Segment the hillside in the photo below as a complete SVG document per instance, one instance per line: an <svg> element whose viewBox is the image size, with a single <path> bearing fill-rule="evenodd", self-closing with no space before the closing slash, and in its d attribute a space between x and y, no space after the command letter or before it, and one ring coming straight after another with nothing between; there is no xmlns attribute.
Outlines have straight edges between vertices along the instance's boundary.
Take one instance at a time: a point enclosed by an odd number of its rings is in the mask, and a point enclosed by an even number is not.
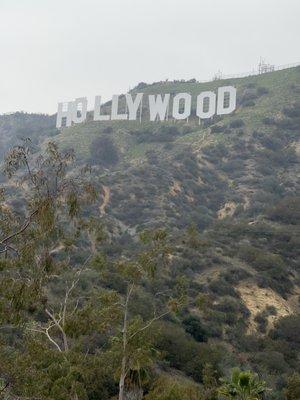
<svg viewBox="0 0 300 400"><path fill-rule="evenodd" d="M168 379L178 373L182 379L188 379L205 386L205 373L209 364L219 378L234 366L250 368L259 373L273 390L268 399L281 400L289 377L295 372L300 372L299 355L300 306L299 233L300 205L299 183L300 83L300 67L255 76L205 83L165 82L139 86L132 92L141 91L146 94L187 92L196 95L205 90L214 90L220 86L234 85L237 89L238 107L233 114L213 119L199 124L196 118L182 123L170 121L161 123L119 121L101 123L91 121L58 131L55 127L55 116L27 114L19 113L0 117L0 157L23 138L30 138L36 155L45 149L50 139L62 149L75 149L76 163L71 175L88 163L92 168L92 180L99 192L96 204L90 208L90 213L101 221L106 238L101 245L101 253L106 260L130 257L139 251L138 235L145 230L166 229L174 247L169 276L161 276L157 286L175 292L180 279L184 281L189 301L185 309L174 317L158 322L160 334L155 343L161 354L153 373L164 371ZM143 316L147 315L147 305L153 293L145 284L137 298L134 311ZM101 284L122 292L122 283L112 271ZM1 175L1 184L9 193L8 206L17 201L14 190ZM83 294L96 278L92 271L81 286ZM94 345L98 348L100 338L94 340ZM200 295L203 307L197 307ZM67 251L63 244L59 251ZM84 242L80 251L85 252Z"/></svg>

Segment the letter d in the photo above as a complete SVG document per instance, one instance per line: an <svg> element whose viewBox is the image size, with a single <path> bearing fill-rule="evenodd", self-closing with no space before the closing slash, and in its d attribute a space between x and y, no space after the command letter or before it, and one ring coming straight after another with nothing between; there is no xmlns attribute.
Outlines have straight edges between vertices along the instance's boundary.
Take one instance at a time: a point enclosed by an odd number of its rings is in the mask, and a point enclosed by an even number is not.
<svg viewBox="0 0 300 400"><path fill-rule="evenodd" d="M217 110L217 114L219 115L228 114L232 112L236 109L236 90L237 89L232 86L228 86L224 87L220 87L218 90ZM229 99L228 105L227 103L225 108L225 100Z"/></svg>

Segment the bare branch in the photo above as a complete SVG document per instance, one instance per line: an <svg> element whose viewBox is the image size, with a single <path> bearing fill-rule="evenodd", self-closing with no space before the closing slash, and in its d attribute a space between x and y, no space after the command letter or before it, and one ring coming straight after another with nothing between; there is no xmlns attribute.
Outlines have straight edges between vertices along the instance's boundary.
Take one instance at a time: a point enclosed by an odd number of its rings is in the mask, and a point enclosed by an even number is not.
<svg viewBox="0 0 300 400"><path fill-rule="evenodd" d="M41 327L37 329L38 328L27 328L27 330L38 333L42 333L42 334L46 335L50 342L61 352L62 352L62 350L58 343L52 338L49 332L49 330L55 326L55 324L50 323L50 324L48 327L44 328Z"/></svg>
<svg viewBox="0 0 300 400"><path fill-rule="evenodd" d="M47 315L51 318L57 328L58 328L62 335L64 346L64 351L68 351L69 349L67 337L63 327L61 324L62 317L60 316L57 320L53 312L52 314L47 308L45 311Z"/></svg>
<svg viewBox="0 0 300 400"><path fill-rule="evenodd" d="M167 315L171 313L171 310L169 310L159 315L154 317L154 318L149 321L148 322L145 326L139 329L131 335L130 334L129 340L133 339L134 337L140 333L141 333L151 327L152 324L157 321L161 319Z"/></svg>

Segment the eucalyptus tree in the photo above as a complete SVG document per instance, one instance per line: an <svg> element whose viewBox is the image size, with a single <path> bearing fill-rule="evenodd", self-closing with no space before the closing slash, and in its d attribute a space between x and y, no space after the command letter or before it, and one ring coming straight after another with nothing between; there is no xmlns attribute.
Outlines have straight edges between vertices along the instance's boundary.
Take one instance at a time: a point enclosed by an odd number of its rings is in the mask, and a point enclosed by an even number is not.
<svg viewBox="0 0 300 400"><path fill-rule="evenodd" d="M95 201L96 192L85 171L81 171L77 174L67 172L74 161L74 151L60 152L56 144L50 142L42 154L34 153L31 142L26 140L23 145L12 148L5 157L4 171L9 180L7 184L1 188L0 207L0 222L1 290L0 310L2 319L10 320L21 317L21 313L32 307L37 300L45 301L44 297L43 286L50 277L61 272L70 262L70 249L79 235L81 223L80 218L80 208L83 203ZM60 257L54 257L59 251Z"/></svg>
<svg viewBox="0 0 300 400"><path fill-rule="evenodd" d="M68 318L77 308L72 295L86 264L91 257L95 246L91 241L96 240L94 235L95 227L89 225L89 215L83 212L96 201L97 193L93 184L90 169L86 167L80 168L76 165L74 151L60 151L57 145L51 142L47 144L42 152L37 152L29 140L25 140L21 145L13 147L7 154L4 161L4 170L7 180L0 189L0 332L18 332L23 335L25 345L27 332L43 333L50 347L62 352L67 352L69 348L66 326ZM49 284L54 281L63 282L65 274L72 277L65 282L65 294L58 309L53 307L49 298ZM17 333L12 333L10 337L16 337ZM36 321L36 315L40 321Z"/></svg>
<svg viewBox="0 0 300 400"><path fill-rule="evenodd" d="M182 291L172 297L167 289L156 290L154 283L157 275L167 276L171 251L166 232L162 230L144 232L140 237L142 245L141 251L130 257L112 261L104 260L100 256L98 242L104 239L100 221L91 213L81 212L83 204L89 207L96 199L96 194L88 168L81 172L75 164L73 151L61 152L54 143L49 143L42 154L32 152L30 141L23 144L14 148L7 154L5 161L5 172L10 181L1 191L0 211L1 290L0 301L0 314L2 326L19 326L30 335L36 348L48 348L54 358L59 360L60 366L70 365L71 360L78 359L83 364L89 360L99 360L100 349L95 349L96 354L82 353L82 347L76 338L93 335L97 332L103 335L105 350L115 370L116 378L119 382L119 400L125 400L130 393L142 396L142 377L157 355L152 345L152 335L155 322L175 311L185 299ZM67 392L71 399L85 399L89 388L71 374L71 378L61 378L60 383L51 384L55 389L48 388L50 399L53 389L57 398ZM98 277L101 283L92 285L84 295L84 301L79 297L78 286L88 268L99 272L99 262L102 267ZM139 292L149 292L149 312L146 317L134 309ZM48 290L53 281L64 287L59 298L54 298ZM110 276L113 272L122 284L121 290L111 290L104 285L111 286ZM26 387L26 391L32 395L41 392L43 386L37 382L32 388ZM28 356L15 360L23 365ZM38 319L33 315L36 311L40 312ZM104 278L108 273L108 283ZM80 375L87 373L83 370Z"/></svg>
<svg viewBox="0 0 300 400"><path fill-rule="evenodd" d="M153 345L155 334L155 323L164 318L172 317L186 302L186 290L181 281L171 289L164 284L170 275L173 247L166 231L162 229L141 232L139 250L129 258L122 257L111 264L108 270L101 259L97 260L97 255L91 264L100 265L103 282L107 281L109 286L117 278L120 283L118 290L111 290L101 291L100 296L102 304L103 321L110 324L111 330L109 341L109 353L118 378L119 388L118 400L132 399L141 400L143 396L143 384L147 379L147 374L159 355Z"/></svg>

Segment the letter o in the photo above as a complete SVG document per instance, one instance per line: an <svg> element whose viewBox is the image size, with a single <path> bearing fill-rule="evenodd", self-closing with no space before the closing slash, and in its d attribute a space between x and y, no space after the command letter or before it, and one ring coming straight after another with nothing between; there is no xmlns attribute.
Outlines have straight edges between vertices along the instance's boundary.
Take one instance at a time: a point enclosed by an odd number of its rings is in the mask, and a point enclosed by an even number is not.
<svg viewBox="0 0 300 400"><path fill-rule="evenodd" d="M196 115L201 119L205 119L210 118L215 115L216 109L216 95L215 93L210 91L205 91L207 92L203 92L197 96L197 106ZM209 100L209 106L207 111L204 111L204 101L207 97Z"/></svg>
<svg viewBox="0 0 300 400"><path fill-rule="evenodd" d="M187 119L191 114L191 95L187 93L179 93L174 97L173 102L173 110L172 114L174 119L179 120ZM183 112L180 112L180 101L184 99L184 108Z"/></svg>

